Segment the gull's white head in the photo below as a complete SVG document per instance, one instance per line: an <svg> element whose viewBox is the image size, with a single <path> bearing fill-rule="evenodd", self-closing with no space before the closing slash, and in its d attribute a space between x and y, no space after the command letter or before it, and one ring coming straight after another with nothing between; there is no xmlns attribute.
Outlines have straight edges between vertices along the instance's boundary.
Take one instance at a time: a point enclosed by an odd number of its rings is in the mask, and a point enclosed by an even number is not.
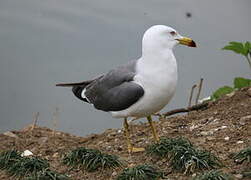
<svg viewBox="0 0 251 180"><path fill-rule="evenodd" d="M192 47L196 47L196 46L195 42L191 39L186 37L181 36L176 30L170 27L163 25L157 25L150 27L144 34L142 44L143 53L147 51L148 52L159 51L168 50L166 49L172 50L176 45L181 44L186 45Z"/></svg>

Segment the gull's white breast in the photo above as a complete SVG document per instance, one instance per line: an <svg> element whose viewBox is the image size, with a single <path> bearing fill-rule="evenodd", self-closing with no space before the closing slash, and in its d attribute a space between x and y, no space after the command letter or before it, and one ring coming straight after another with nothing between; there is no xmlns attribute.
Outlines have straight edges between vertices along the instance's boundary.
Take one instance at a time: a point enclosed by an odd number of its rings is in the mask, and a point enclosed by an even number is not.
<svg viewBox="0 0 251 180"><path fill-rule="evenodd" d="M170 101L174 94L176 89L177 81L177 67L176 60L173 54L167 57L169 58L157 59L154 61L148 62L142 58L138 60L136 71L137 74L134 79L134 82L142 86L144 90L144 94L142 98L137 102L128 108L122 111L112 112L112 116L117 118L126 117L144 117L150 115L159 111Z"/></svg>

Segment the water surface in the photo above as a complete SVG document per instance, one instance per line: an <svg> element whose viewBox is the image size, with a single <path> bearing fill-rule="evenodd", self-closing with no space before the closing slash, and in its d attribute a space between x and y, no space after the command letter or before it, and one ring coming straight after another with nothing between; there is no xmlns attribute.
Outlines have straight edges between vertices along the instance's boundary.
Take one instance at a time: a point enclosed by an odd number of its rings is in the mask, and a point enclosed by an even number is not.
<svg viewBox="0 0 251 180"><path fill-rule="evenodd" d="M216 88L223 85L231 85L233 78L237 76L250 77L250 71L244 58L233 53L219 50L229 41L241 41L250 40L250 34L251 0L238 1L232 0L213 0L209 1L191 0L160 0L150 1L140 0L136 1L88 0L1 0L0 5L0 111L1 116L0 125L1 132L13 129L19 129L32 122L32 114L40 111L39 124L43 126L53 127L53 113L59 108L57 129L80 135L100 132L108 128L116 128L121 127L122 121L118 119L113 119L109 114L97 110L73 97L70 89L54 87L54 83L63 82L80 81L91 78L127 61L141 56L141 41L144 31L151 26L157 24L163 24L172 26L182 34L193 38L198 43L198 48L178 47L174 51L178 62L179 79L177 93L170 103L163 111L187 105L188 96L191 86L203 77L205 81L202 96L208 96ZM191 13L191 18L186 17L187 12Z"/></svg>

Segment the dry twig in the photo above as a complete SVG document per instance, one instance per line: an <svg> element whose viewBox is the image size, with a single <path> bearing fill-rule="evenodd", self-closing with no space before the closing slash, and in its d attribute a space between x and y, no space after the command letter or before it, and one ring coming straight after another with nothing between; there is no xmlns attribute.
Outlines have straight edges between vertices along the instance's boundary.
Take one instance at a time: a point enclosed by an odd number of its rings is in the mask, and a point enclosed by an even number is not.
<svg viewBox="0 0 251 180"><path fill-rule="evenodd" d="M205 102L205 103L198 104L185 108L181 108L172 110L162 114L165 118L166 117L174 114L180 113L189 112L205 108L207 108L209 104L209 102Z"/></svg>
<svg viewBox="0 0 251 180"><path fill-rule="evenodd" d="M193 85L191 90L189 100L188 107L190 107L192 102L192 96L193 98L194 89L198 86L196 85L197 84Z"/></svg>
<svg viewBox="0 0 251 180"><path fill-rule="evenodd" d="M32 132L37 125L37 122L39 118L39 112L37 112L33 114L33 123L31 129Z"/></svg>
<svg viewBox="0 0 251 180"><path fill-rule="evenodd" d="M202 87L203 83L203 78L201 78L200 81L198 88L198 91L195 104L197 105L198 103L201 92Z"/></svg>

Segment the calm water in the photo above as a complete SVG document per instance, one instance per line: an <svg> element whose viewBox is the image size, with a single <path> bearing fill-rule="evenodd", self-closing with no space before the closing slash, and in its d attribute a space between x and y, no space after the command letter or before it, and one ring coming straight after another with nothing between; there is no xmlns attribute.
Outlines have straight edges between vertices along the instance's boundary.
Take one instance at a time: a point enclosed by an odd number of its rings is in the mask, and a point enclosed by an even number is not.
<svg viewBox="0 0 251 180"><path fill-rule="evenodd" d="M251 0L238 1L234 0L213 0L209 1L193 0L158 0L152 1L140 0L136 1L120 0L42 0L0 0L0 7L0 112L1 116L0 125L1 132L13 129L19 129L32 122L32 114L40 111L39 124L43 126L53 127L53 113L59 107L59 112L57 129L80 135L100 132L108 128L116 128L121 127L121 120L112 118L109 114L97 110L73 97L70 89L59 88L54 86L55 83L62 82L81 81L95 76L129 60L140 57L141 53L141 39L145 30L152 25L159 24L169 25L175 28L182 34L193 38L198 43L198 48L176 47L175 52L179 67L179 80L177 93L165 110L176 108L187 105L188 94L192 85L203 76L205 80L202 96L208 96L216 88L223 85L231 85L233 78L237 76L250 77L248 65L242 57L233 53L219 50L229 41L240 41L251 40L250 34ZM185 17L187 12L192 13L190 18Z"/></svg>

